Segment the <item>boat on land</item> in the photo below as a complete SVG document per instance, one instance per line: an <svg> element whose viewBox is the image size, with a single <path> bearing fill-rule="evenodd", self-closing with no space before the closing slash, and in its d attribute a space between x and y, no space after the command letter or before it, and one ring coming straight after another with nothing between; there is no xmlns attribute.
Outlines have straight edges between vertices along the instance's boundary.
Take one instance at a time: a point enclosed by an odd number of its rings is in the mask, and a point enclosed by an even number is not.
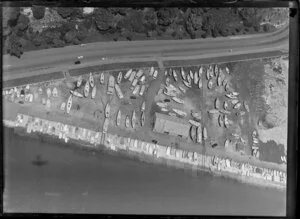
<svg viewBox="0 0 300 219"><path fill-rule="evenodd" d="M158 70L155 70L153 74L153 79L156 79L158 74Z"/></svg>
<svg viewBox="0 0 300 219"><path fill-rule="evenodd" d="M154 72L154 68L153 66L150 68L149 75L152 76Z"/></svg>
<svg viewBox="0 0 300 219"><path fill-rule="evenodd" d="M230 93L234 96L238 96L240 94L238 92L234 92L234 91Z"/></svg>
<svg viewBox="0 0 300 219"><path fill-rule="evenodd" d="M136 115L135 110L133 110L131 124L132 122L132 128L135 128L136 124Z"/></svg>
<svg viewBox="0 0 300 219"><path fill-rule="evenodd" d="M220 109L220 102L219 98L216 98L215 101L215 107L216 109Z"/></svg>
<svg viewBox="0 0 300 219"><path fill-rule="evenodd" d="M221 110L218 111L223 114L230 115L232 113L230 111L221 109Z"/></svg>
<svg viewBox="0 0 300 219"><path fill-rule="evenodd" d="M89 93L90 86L88 81L87 81L84 88L84 96L87 97L88 97Z"/></svg>
<svg viewBox="0 0 300 219"><path fill-rule="evenodd" d="M199 78L201 78L203 73L203 68L202 65L199 69L198 74Z"/></svg>
<svg viewBox="0 0 300 219"><path fill-rule="evenodd" d="M137 85L138 81L138 79L134 79L132 83L132 87L135 87Z"/></svg>
<svg viewBox="0 0 300 219"><path fill-rule="evenodd" d="M192 117L196 120L200 121L201 119L201 113L197 112L191 112Z"/></svg>
<svg viewBox="0 0 300 219"><path fill-rule="evenodd" d="M228 67L225 68L226 73L230 74L230 72Z"/></svg>
<svg viewBox="0 0 300 219"><path fill-rule="evenodd" d="M141 114L141 126L144 126L145 122L145 115L144 110Z"/></svg>
<svg viewBox="0 0 300 219"><path fill-rule="evenodd" d="M173 99L176 103L183 104L184 102L185 101L177 97L172 97L172 101Z"/></svg>
<svg viewBox="0 0 300 219"><path fill-rule="evenodd" d="M195 72L194 77L194 84L196 84L197 86L199 79L199 77L197 72Z"/></svg>
<svg viewBox="0 0 300 219"><path fill-rule="evenodd" d="M217 85L220 86L222 85L222 78L220 74L219 75L217 78Z"/></svg>
<svg viewBox="0 0 300 219"><path fill-rule="evenodd" d="M172 109L175 113L179 115L184 117L187 116L187 113L178 109Z"/></svg>
<svg viewBox="0 0 300 219"><path fill-rule="evenodd" d="M214 68L214 76L217 77L219 73L219 69L217 63Z"/></svg>
<svg viewBox="0 0 300 219"><path fill-rule="evenodd" d="M173 117L177 117L177 114L173 112L170 112L167 114Z"/></svg>
<svg viewBox="0 0 300 219"><path fill-rule="evenodd" d="M164 108L162 107L167 107L169 105L167 103L159 102L156 103L159 107Z"/></svg>
<svg viewBox="0 0 300 219"><path fill-rule="evenodd" d="M181 86L179 86L180 91L183 91L181 92L186 93L186 89L185 89Z"/></svg>
<svg viewBox="0 0 300 219"><path fill-rule="evenodd" d="M122 72L119 72L117 79L117 83L120 84L122 80Z"/></svg>
<svg viewBox="0 0 300 219"><path fill-rule="evenodd" d="M178 77L176 71L174 70L171 72L173 73L173 77L175 81L178 81Z"/></svg>
<svg viewBox="0 0 300 219"><path fill-rule="evenodd" d="M197 140L197 127L192 125L191 124L190 131L190 137L193 142L196 142Z"/></svg>
<svg viewBox="0 0 300 219"><path fill-rule="evenodd" d="M117 126L120 126L122 114L121 116L121 110L119 110L117 115L116 122Z"/></svg>
<svg viewBox="0 0 300 219"><path fill-rule="evenodd" d="M228 139L226 139L224 144L225 148L228 148L230 143L230 140Z"/></svg>
<svg viewBox="0 0 300 219"><path fill-rule="evenodd" d="M91 98L94 99L96 95L96 86L94 86L92 90Z"/></svg>
<svg viewBox="0 0 300 219"><path fill-rule="evenodd" d="M103 84L104 84L105 79L103 71L100 75L100 83Z"/></svg>
<svg viewBox="0 0 300 219"><path fill-rule="evenodd" d="M194 79L194 75L192 71L190 69L189 74L191 79Z"/></svg>
<svg viewBox="0 0 300 219"><path fill-rule="evenodd" d="M224 110L227 110L228 108L228 104L226 100L225 99L223 106Z"/></svg>
<svg viewBox="0 0 300 219"><path fill-rule="evenodd" d="M128 80L131 82L134 80L136 73L136 71L132 71L132 74L131 72L130 76Z"/></svg>
<svg viewBox="0 0 300 219"><path fill-rule="evenodd" d="M186 74L183 68L181 68L181 75L183 80L186 80Z"/></svg>
<svg viewBox="0 0 300 219"><path fill-rule="evenodd" d="M95 84L94 85L94 80L93 75L94 74L90 73L89 78L89 82L92 88L93 88Z"/></svg>
<svg viewBox="0 0 300 219"><path fill-rule="evenodd" d="M191 88L191 84L186 81L183 81L184 85L189 88Z"/></svg>
<svg viewBox="0 0 300 219"><path fill-rule="evenodd" d="M125 127L127 127L127 129L130 125L130 120L128 115L127 114L125 121Z"/></svg>
<svg viewBox="0 0 300 219"><path fill-rule="evenodd" d="M219 114L218 121L219 126L222 127L224 123L223 119L223 115L221 114Z"/></svg>
<svg viewBox="0 0 300 219"><path fill-rule="evenodd" d="M197 142L197 143L201 144L202 142L202 129L201 125L199 126L198 126L196 130L197 136L196 140Z"/></svg>
<svg viewBox="0 0 300 219"><path fill-rule="evenodd" d="M124 79L128 79L130 76L133 70L131 69L129 69L126 73L124 77Z"/></svg>
<svg viewBox="0 0 300 219"><path fill-rule="evenodd" d="M169 86L170 84L170 78L168 77L166 77L166 81L165 82L166 86Z"/></svg>
<svg viewBox="0 0 300 219"><path fill-rule="evenodd" d="M145 85L142 85L139 93L140 96L144 96L143 95L145 91L146 87Z"/></svg>
<svg viewBox="0 0 300 219"><path fill-rule="evenodd" d="M83 78L81 77L83 76L80 76L77 81L77 85L76 83L77 87L80 87L82 83Z"/></svg>
<svg viewBox="0 0 300 219"><path fill-rule="evenodd" d="M224 115L224 120L223 118L224 122L224 126L227 128L228 128L230 123L229 122L227 115Z"/></svg>
<svg viewBox="0 0 300 219"><path fill-rule="evenodd" d="M208 89L212 89L213 85L213 83L212 79L209 79L208 83L207 84Z"/></svg>
<svg viewBox="0 0 300 219"><path fill-rule="evenodd" d="M146 78L144 74L140 79L140 82L143 83L144 83Z"/></svg>
<svg viewBox="0 0 300 219"><path fill-rule="evenodd" d="M222 80L222 85L225 86L226 86L228 82L226 78L224 78L223 82Z"/></svg>
<svg viewBox="0 0 300 219"><path fill-rule="evenodd" d="M225 94L225 96L231 99L236 99L237 97L237 96L230 94Z"/></svg>
<svg viewBox="0 0 300 219"><path fill-rule="evenodd" d="M136 85L134 88L133 93L133 95L137 95L138 92L140 88L140 85Z"/></svg>
<svg viewBox="0 0 300 219"><path fill-rule="evenodd" d="M163 107L161 109L162 112L168 112L169 110L167 108Z"/></svg>
<svg viewBox="0 0 300 219"><path fill-rule="evenodd" d="M192 80L189 74L187 76L187 81L190 85Z"/></svg>
<svg viewBox="0 0 300 219"><path fill-rule="evenodd" d="M68 115L70 112L70 110L72 106L72 95L70 95L67 102L67 106L66 108Z"/></svg>
<svg viewBox="0 0 300 219"><path fill-rule="evenodd" d="M197 127L198 127L202 124L201 123L194 120L189 120L189 123L194 126Z"/></svg>
<svg viewBox="0 0 300 219"><path fill-rule="evenodd" d="M75 96L78 97L82 98L84 96L82 94L76 91L74 91L70 90L70 93Z"/></svg>
<svg viewBox="0 0 300 219"><path fill-rule="evenodd" d="M120 99L124 98L124 96L119 85L117 84L115 84L115 88L117 95L119 98Z"/></svg>
<svg viewBox="0 0 300 219"><path fill-rule="evenodd" d="M203 127L202 136L203 134L203 139L206 140L207 140L208 136L207 130L206 127Z"/></svg>
<svg viewBox="0 0 300 219"><path fill-rule="evenodd" d="M234 99L230 101L232 102L231 103L234 105L238 103L240 101L238 99Z"/></svg>
<svg viewBox="0 0 300 219"><path fill-rule="evenodd" d="M141 69L139 69L135 76L136 79L139 79L143 74L143 70Z"/></svg>
<svg viewBox="0 0 300 219"><path fill-rule="evenodd" d="M142 104L141 109L142 112L145 111L145 100Z"/></svg>
<svg viewBox="0 0 300 219"><path fill-rule="evenodd" d="M235 109L240 109L241 105L241 102L236 103L233 107Z"/></svg>
<svg viewBox="0 0 300 219"><path fill-rule="evenodd" d="M242 102L244 103L244 108L245 108L247 112L251 112L250 111L249 105L245 102L247 101Z"/></svg>
<svg viewBox="0 0 300 219"><path fill-rule="evenodd" d="M199 78L198 84L198 88L201 89L203 85L202 86L203 82L202 84L202 78Z"/></svg>
<svg viewBox="0 0 300 219"><path fill-rule="evenodd" d="M107 103L105 109L105 116L107 119L110 115L110 107L109 103Z"/></svg>
<svg viewBox="0 0 300 219"><path fill-rule="evenodd" d="M208 113L213 114L219 113L219 111L215 109L212 109L208 111Z"/></svg>

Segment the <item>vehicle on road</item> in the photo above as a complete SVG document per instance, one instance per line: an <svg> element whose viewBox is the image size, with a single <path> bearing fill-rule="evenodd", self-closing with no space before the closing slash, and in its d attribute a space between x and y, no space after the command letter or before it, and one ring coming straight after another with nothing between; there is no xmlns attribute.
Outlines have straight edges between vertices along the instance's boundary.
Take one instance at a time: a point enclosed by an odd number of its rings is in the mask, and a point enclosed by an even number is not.
<svg viewBox="0 0 300 219"><path fill-rule="evenodd" d="M76 64L80 64L82 63L78 60L77 60L73 63Z"/></svg>

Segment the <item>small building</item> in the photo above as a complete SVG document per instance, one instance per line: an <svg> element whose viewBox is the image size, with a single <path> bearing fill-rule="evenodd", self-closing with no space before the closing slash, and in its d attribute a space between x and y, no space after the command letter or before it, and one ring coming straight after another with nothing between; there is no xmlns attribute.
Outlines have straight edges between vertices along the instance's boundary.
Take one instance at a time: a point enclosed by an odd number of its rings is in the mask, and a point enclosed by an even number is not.
<svg viewBox="0 0 300 219"><path fill-rule="evenodd" d="M159 113L155 113L155 123L153 131L155 132L169 134L169 135L178 136L187 139L189 135L190 126L189 122L183 119Z"/></svg>

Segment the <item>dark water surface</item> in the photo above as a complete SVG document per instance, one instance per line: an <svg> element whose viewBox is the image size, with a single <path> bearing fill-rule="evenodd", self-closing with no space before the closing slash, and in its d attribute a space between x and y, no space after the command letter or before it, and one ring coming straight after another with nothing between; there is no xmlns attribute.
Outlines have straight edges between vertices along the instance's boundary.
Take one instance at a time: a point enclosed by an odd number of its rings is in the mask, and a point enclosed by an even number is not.
<svg viewBox="0 0 300 219"><path fill-rule="evenodd" d="M252 215L285 215L285 192L270 189L254 187L218 177L214 177L206 173L195 175L179 170L159 165L154 165L143 163L126 158L102 154L94 156L86 152L70 149L56 143L47 143L26 137L16 136L12 130L5 129L5 179L4 212L41 212L64 213L103 213L142 214L221 214ZM47 164L40 167L32 164L38 154L44 160L48 160Z"/></svg>

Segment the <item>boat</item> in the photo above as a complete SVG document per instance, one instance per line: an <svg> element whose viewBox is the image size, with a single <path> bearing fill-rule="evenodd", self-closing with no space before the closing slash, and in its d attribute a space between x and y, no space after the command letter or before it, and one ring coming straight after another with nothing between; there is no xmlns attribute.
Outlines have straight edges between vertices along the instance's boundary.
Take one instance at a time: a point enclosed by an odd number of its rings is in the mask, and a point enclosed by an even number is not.
<svg viewBox="0 0 300 219"><path fill-rule="evenodd" d="M119 110L117 115L116 122L117 126L120 126L122 114L121 116L121 110Z"/></svg>
<svg viewBox="0 0 300 219"><path fill-rule="evenodd" d="M201 113L197 112L191 112L192 117L196 120L200 121L201 119Z"/></svg>
<svg viewBox="0 0 300 219"><path fill-rule="evenodd" d="M202 142L202 129L201 125L199 126L198 126L196 130L197 136L196 140L197 142L197 143L201 144Z"/></svg>
<svg viewBox="0 0 300 219"><path fill-rule="evenodd" d="M225 99L223 106L224 110L227 110L228 108L228 104L226 100Z"/></svg>
<svg viewBox="0 0 300 219"><path fill-rule="evenodd" d="M202 78L199 78L198 84L198 88L201 89L202 87L203 82L202 84Z"/></svg>
<svg viewBox="0 0 300 219"><path fill-rule="evenodd" d="M141 69L139 69L135 76L136 79L139 79L143 74L143 70Z"/></svg>
<svg viewBox="0 0 300 219"><path fill-rule="evenodd" d="M149 75L152 76L154 72L154 68L153 66L150 68Z"/></svg>
<svg viewBox="0 0 300 219"><path fill-rule="evenodd" d="M207 140L208 136L206 127L203 127L202 136L203 134L203 139L206 140Z"/></svg>
<svg viewBox="0 0 300 219"><path fill-rule="evenodd" d="M165 82L166 86L169 86L170 84L170 78L168 77L166 77L166 81Z"/></svg>
<svg viewBox="0 0 300 219"><path fill-rule="evenodd" d="M210 80L211 76L209 69L206 71L206 79L209 80Z"/></svg>
<svg viewBox="0 0 300 219"><path fill-rule="evenodd" d="M129 69L126 73L124 77L124 79L128 79L130 76L132 72L132 69Z"/></svg>
<svg viewBox="0 0 300 219"><path fill-rule="evenodd" d="M162 110L160 111L164 112L168 112L169 110L166 108L164 107L160 109Z"/></svg>
<svg viewBox="0 0 300 219"><path fill-rule="evenodd" d="M226 86L228 82L226 78L222 81L222 85L225 86Z"/></svg>
<svg viewBox="0 0 300 219"><path fill-rule="evenodd" d="M186 93L186 89L185 89L181 86L179 86L179 89L184 93Z"/></svg>
<svg viewBox="0 0 300 219"><path fill-rule="evenodd" d="M199 78L201 78L203 73L203 68L202 65L199 69L198 74Z"/></svg>
<svg viewBox="0 0 300 219"><path fill-rule="evenodd" d="M216 98L215 101L215 107L216 109L220 109L220 102L219 98Z"/></svg>
<svg viewBox="0 0 300 219"><path fill-rule="evenodd" d="M158 74L158 71L156 69L153 74L153 79L156 79Z"/></svg>
<svg viewBox="0 0 300 219"><path fill-rule="evenodd" d="M80 76L77 81L77 85L76 83L77 87L80 87L82 83L82 76Z"/></svg>
<svg viewBox="0 0 300 219"><path fill-rule="evenodd" d="M231 99L236 99L238 97L231 94L225 94L225 96Z"/></svg>
<svg viewBox="0 0 300 219"><path fill-rule="evenodd" d="M231 103L234 105L238 103L240 101L238 99L234 99L230 101L232 102Z"/></svg>
<svg viewBox="0 0 300 219"><path fill-rule="evenodd" d="M100 75L100 83L103 84L104 84L105 79L103 71Z"/></svg>
<svg viewBox="0 0 300 219"><path fill-rule="evenodd" d="M132 71L128 80L131 82L134 80L136 73L136 71Z"/></svg>
<svg viewBox="0 0 300 219"><path fill-rule="evenodd" d="M105 109L105 118L108 118L110 115L110 107L109 103L107 103Z"/></svg>
<svg viewBox="0 0 300 219"><path fill-rule="evenodd" d="M92 73L90 73L89 78L89 82L92 88L93 86L94 88L94 79Z"/></svg>
<svg viewBox="0 0 300 219"><path fill-rule="evenodd" d="M121 90L119 85L117 84L115 84L115 88L117 95L119 98L120 99L124 98L124 96Z"/></svg>
<svg viewBox="0 0 300 219"><path fill-rule="evenodd" d="M170 112L167 114L173 117L177 117L177 114L172 112Z"/></svg>
<svg viewBox="0 0 300 219"><path fill-rule="evenodd" d="M68 115L70 112L70 110L72 106L72 95L70 95L68 99L66 108Z"/></svg>
<svg viewBox="0 0 300 219"><path fill-rule="evenodd" d="M143 83L145 82L146 76L144 75L140 78L140 82Z"/></svg>
<svg viewBox="0 0 300 219"><path fill-rule="evenodd" d="M168 72L169 71L165 70L165 76L167 76Z"/></svg>
<svg viewBox="0 0 300 219"><path fill-rule="evenodd" d="M220 74L219 75L217 78L217 85L220 86L222 85L222 78Z"/></svg>
<svg viewBox="0 0 300 219"><path fill-rule="evenodd" d="M214 75L216 78L219 73L219 69L217 63L214 68Z"/></svg>
<svg viewBox="0 0 300 219"><path fill-rule="evenodd" d="M141 114L141 126L144 126L145 122L145 114L143 111Z"/></svg>
<svg viewBox="0 0 300 219"><path fill-rule="evenodd" d="M175 81L178 81L178 77L176 71L174 70L172 71L173 75Z"/></svg>
<svg viewBox="0 0 300 219"><path fill-rule="evenodd" d="M241 102L236 103L233 107L235 109L240 109L241 105Z"/></svg>
<svg viewBox="0 0 300 219"><path fill-rule="evenodd" d="M132 128L135 128L136 122L136 114L134 110L133 110L131 122L132 124Z"/></svg>
<svg viewBox="0 0 300 219"><path fill-rule="evenodd" d="M92 90L92 93L91 98L94 99L96 95L96 86L94 86Z"/></svg>
<svg viewBox="0 0 300 219"><path fill-rule="evenodd" d="M187 113L178 109L172 109L175 113L181 116L185 116L183 117L187 116Z"/></svg>
<svg viewBox="0 0 300 219"><path fill-rule="evenodd" d="M134 79L132 83L132 87L135 87L137 85L138 81L138 79Z"/></svg>
<svg viewBox="0 0 300 219"><path fill-rule="evenodd" d="M177 97L172 97L172 101L173 100L178 103L180 104L184 104L184 100L181 99Z"/></svg>
<svg viewBox="0 0 300 219"><path fill-rule="evenodd" d="M224 122L224 125L227 129L229 126L229 121L227 115L224 115L224 120L223 118Z"/></svg>
<svg viewBox="0 0 300 219"><path fill-rule="evenodd" d="M219 113L219 111L215 109L212 109L208 111L208 113L213 114Z"/></svg>
<svg viewBox="0 0 300 219"><path fill-rule="evenodd" d="M136 95L138 92L140 88L140 85L136 85L133 91L133 95Z"/></svg>
<svg viewBox="0 0 300 219"><path fill-rule="evenodd" d="M187 76L187 81L190 85L192 80L189 74Z"/></svg>
<svg viewBox="0 0 300 219"><path fill-rule="evenodd" d="M167 107L169 105L167 103L159 102L155 103L160 107L162 108L163 107Z"/></svg>
<svg viewBox="0 0 300 219"><path fill-rule="evenodd" d="M186 74L183 68L181 68L181 75L183 80L186 80Z"/></svg>
<svg viewBox="0 0 300 219"><path fill-rule="evenodd" d="M88 97L89 93L90 86L88 81L87 81L84 88L84 96L87 97Z"/></svg>
<svg viewBox="0 0 300 219"><path fill-rule="evenodd" d="M208 89L212 89L213 85L213 83L212 79L209 79L207 85Z"/></svg>
<svg viewBox="0 0 300 219"><path fill-rule="evenodd" d="M240 94L238 92L234 92L234 91L230 93L234 96L238 96Z"/></svg>
<svg viewBox="0 0 300 219"><path fill-rule="evenodd" d="M232 113L229 111L225 110L222 109L218 111L223 114L230 115Z"/></svg>
<svg viewBox="0 0 300 219"><path fill-rule="evenodd" d="M223 119L223 115L221 114L219 114L218 121L220 127L222 127L224 123Z"/></svg>
<svg viewBox="0 0 300 219"><path fill-rule="evenodd" d="M127 114L125 121L125 127L127 127L128 128L130 124L130 120L128 115Z"/></svg>
<svg viewBox="0 0 300 219"><path fill-rule="evenodd" d="M244 101L243 104L244 102L244 107L248 113L249 111L250 113L250 109L248 104Z"/></svg>
<svg viewBox="0 0 300 219"><path fill-rule="evenodd" d="M199 77L197 72L195 72L194 77L194 84L196 84L197 86L199 79Z"/></svg>
<svg viewBox="0 0 300 219"><path fill-rule="evenodd" d="M198 127L202 124L201 123L194 120L189 120L189 123L194 126L197 127Z"/></svg>
<svg viewBox="0 0 300 219"><path fill-rule="evenodd" d="M190 128L190 137L193 142L196 142L197 140L197 127L192 125Z"/></svg>
<svg viewBox="0 0 300 219"><path fill-rule="evenodd" d="M230 72L228 67L225 68L226 73L230 74Z"/></svg>
<svg viewBox="0 0 300 219"><path fill-rule="evenodd" d="M119 72L117 79L117 83L120 84L122 80L122 72Z"/></svg>
<svg viewBox="0 0 300 219"><path fill-rule="evenodd" d="M75 96L82 98L84 96L82 94L76 91L74 91L70 90L70 93Z"/></svg>
<svg viewBox="0 0 300 219"><path fill-rule="evenodd" d="M146 87L145 85L142 85L139 93L140 96L144 96L143 95L145 91Z"/></svg>
<svg viewBox="0 0 300 219"><path fill-rule="evenodd" d="M225 148L228 148L230 143L230 140L228 139L226 139L224 144Z"/></svg>
<svg viewBox="0 0 300 219"><path fill-rule="evenodd" d="M186 87L191 88L192 88L191 84L189 82L185 81L183 81L183 83Z"/></svg>
<svg viewBox="0 0 300 219"><path fill-rule="evenodd" d="M194 75L192 71L190 69L189 74L190 78L193 79L194 79Z"/></svg>
<svg viewBox="0 0 300 219"><path fill-rule="evenodd" d="M145 100L142 104L141 109L142 112L145 111Z"/></svg>

